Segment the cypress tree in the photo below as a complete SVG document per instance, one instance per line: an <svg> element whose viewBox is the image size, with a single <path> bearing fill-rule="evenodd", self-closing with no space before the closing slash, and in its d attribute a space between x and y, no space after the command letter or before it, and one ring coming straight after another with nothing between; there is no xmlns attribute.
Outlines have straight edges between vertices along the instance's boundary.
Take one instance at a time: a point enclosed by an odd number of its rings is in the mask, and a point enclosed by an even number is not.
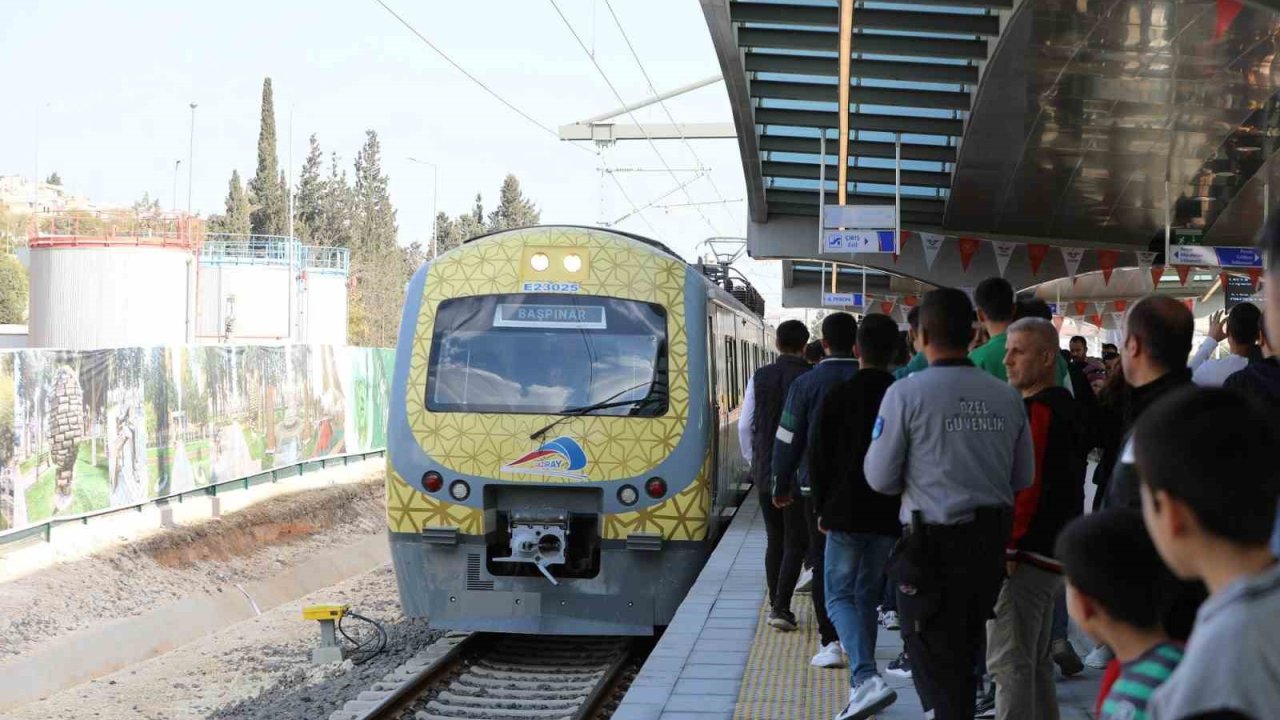
<svg viewBox="0 0 1280 720"><path fill-rule="evenodd" d="M303 242L313 242L321 228L324 196L324 181L321 174L323 155L316 136L312 134L309 140L309 150L301 171L299 182L296 192L294 209L296 233Z"/></svg>
<svg viewBox="0 0 1280 720"><path fill-rule="evenodd" d="M282 235L287 231L287 209L278 175L278 162L276 144L276 129L274 116L272 82L269 77L263 80L260 133L258 147L258 161L255 175L249 184L250 198L253 208L251 223L253 234Z"/></svg>
<svg viewBox="0 0 1280 720"><path fill-rule="evenodd" d="M488 230L493 231L537 225L540 219L540 212L533 203L523 195L518 179L509 173L505 178L500 190L499 204L489 217Z"/></svg>

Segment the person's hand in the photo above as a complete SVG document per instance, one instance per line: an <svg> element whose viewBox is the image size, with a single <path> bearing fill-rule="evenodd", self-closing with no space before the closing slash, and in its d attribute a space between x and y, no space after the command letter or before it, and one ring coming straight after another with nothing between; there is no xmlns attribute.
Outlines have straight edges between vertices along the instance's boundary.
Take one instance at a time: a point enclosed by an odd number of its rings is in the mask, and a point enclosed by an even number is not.
<svg viewBox="0 0 1280 720"><path fill-rule="evenodd" d="M794 500L788 496L776 496L772 498L772 503L775 508L782 509L790 505Z"/></svg>
<svg viewBox="0 0 1280 720"><path fill-rule="evenodd" d="M1208 336L1216 342L1221 342L1227 338L1227 334L1225 324L1225 310L1218 310L1211 314L1209 318Z"/></svg>

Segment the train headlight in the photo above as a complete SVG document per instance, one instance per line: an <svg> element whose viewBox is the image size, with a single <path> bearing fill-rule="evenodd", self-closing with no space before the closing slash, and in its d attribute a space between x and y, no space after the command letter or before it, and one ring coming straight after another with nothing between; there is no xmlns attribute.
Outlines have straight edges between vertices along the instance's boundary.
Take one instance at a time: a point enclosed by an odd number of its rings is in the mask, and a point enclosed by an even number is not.
<svg viewBox="0 0 1280 720"><path fill-rule="evenodd" d="M575 273L581 270L582 266L582 258L577 254L568 254L563 259L563 265L565 270L571 273Z"/></svg>
<svg viewBox="0 0 1280 720"><path fill-rule="evenodd" d="M550 264L550 258L544 253L536 253L530 257L530 265L532 269L539 272L547 270Z"/></svg>
<svg viewBox="0 0 1280 720"><path fill-rule="evenodd" d="M443 486L443 478L439 472L433 471L427 471L422 478L422 482L425 489L429 492L438 492Z"/></svg>
<svg viewBox="0 0 1280 720"><path fill-rule="evenodd" d="M452 498L458 501L464 501L469 497L470 489L467 483L461 480L455 480L449 487L449 492Z"/></svg>
<svg viewBox="0 0 1280 720"><path fill-rule="evenodd" d="M624 485L618 490L617 495L618 501L625 506L630 506L635 504L638 499L638 492L635 487L628 485Z"/></svg>
<svg viewBox="0 0 1280 720"><path fill-rule="evenodd" d="M663 497L667 492L667 483L661 477L652 477L645 483L645 491L650 497L655 499Z"/></svg>

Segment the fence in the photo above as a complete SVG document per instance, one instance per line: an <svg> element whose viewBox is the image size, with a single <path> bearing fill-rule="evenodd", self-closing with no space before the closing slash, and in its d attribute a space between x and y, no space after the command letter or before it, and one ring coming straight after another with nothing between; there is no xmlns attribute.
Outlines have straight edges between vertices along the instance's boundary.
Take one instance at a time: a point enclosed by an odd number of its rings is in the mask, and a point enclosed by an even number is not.
<svg viewBox="0 0 1280 720"><path fill-rule="evenodd" d="M393 359L392 350L321 345L257 346L176 346L85 351L25 350L0 352L0 540L66 521L145 504L156 499L182 497L279 476L286 468L378 452L385 446L386 406Z"/></svg>

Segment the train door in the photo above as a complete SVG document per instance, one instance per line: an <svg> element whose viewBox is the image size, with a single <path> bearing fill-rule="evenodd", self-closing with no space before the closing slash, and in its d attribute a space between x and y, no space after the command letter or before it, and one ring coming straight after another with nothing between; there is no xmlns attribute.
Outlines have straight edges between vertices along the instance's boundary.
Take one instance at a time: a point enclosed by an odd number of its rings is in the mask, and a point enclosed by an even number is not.
<svg viewBox="0 0 1280 720"><path fill-rule="evenodd" d="M718 378L718 345L716 331L716 311L713 304L707 318L706 349L708 384L711 406L710 421L711 431L710 446L712 455L710 468L719 469L721 432L721 402ZM713 510L713 516L717 516L719 505L719 477L706 478L710 484L711 498L711 506Z"/></svg>

